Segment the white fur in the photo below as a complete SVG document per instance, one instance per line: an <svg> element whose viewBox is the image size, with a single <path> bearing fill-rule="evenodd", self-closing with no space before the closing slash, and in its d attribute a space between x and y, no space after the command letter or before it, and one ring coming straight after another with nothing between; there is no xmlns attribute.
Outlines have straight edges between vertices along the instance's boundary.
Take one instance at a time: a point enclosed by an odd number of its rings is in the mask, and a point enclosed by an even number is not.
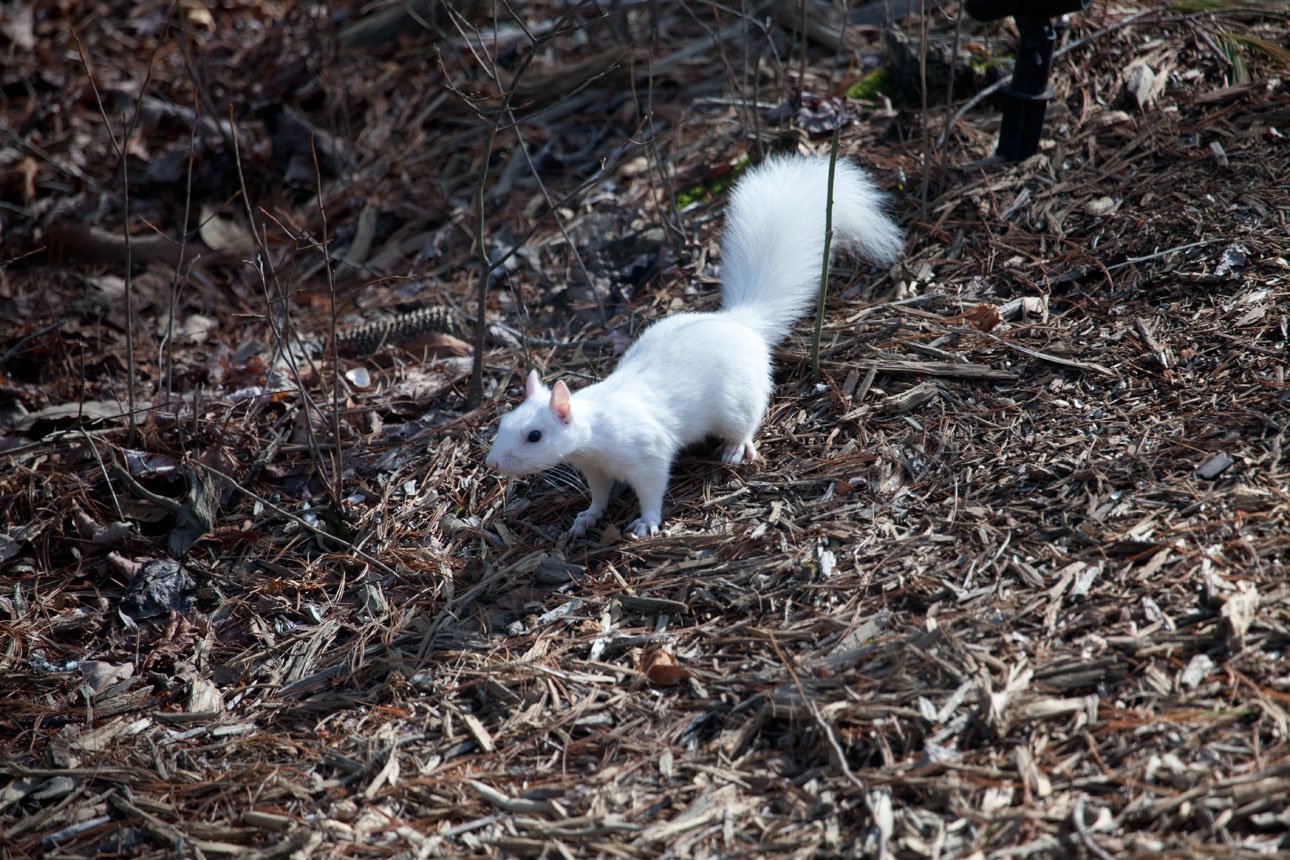
<svg viewBox="0 0 1290 860"><path fill-rule="evenodd" d="M771 349L811 307L818 290L824 244L828 159L780 157L750 170L734 188L722 250L722 310L671 315L649 327L625 353L616 370L606 379L571 394L564 409L560 384L551 390L530 373L526 401L502 418L486 463L506 475L527 475L567 462L584 473L591 493L591 505L577 516L570 531L581 536L605 511L613 479L630 484L640 500L641 516L628 527L631 535L657 534L671 465L679 449L713 435L722 440L721 460L734 465L757 457L753 436L764 415L771 392ZM882 196L857 166L839 159L834 184L833 247L860 252L879 263L889 265L901 255L902 233L883 211ZM528 441L534 430L541 434L537 442Z"/></svg>

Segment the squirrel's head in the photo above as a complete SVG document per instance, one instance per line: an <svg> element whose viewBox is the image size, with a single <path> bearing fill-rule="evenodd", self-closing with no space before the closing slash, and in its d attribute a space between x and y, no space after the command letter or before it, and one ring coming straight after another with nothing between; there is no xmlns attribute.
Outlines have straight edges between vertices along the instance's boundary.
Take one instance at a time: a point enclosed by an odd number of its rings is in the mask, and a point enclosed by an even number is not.
<svg viewBox="0 0 1290 860"><path fill-rule="evenodd" d="M570 391L563 381L556 382L553 388L547 389L534 369L526 378L526 399L500 420L492 448L486 458L487 465L502 474L514 476L533 474L565 462L573 444Z"/></svg>

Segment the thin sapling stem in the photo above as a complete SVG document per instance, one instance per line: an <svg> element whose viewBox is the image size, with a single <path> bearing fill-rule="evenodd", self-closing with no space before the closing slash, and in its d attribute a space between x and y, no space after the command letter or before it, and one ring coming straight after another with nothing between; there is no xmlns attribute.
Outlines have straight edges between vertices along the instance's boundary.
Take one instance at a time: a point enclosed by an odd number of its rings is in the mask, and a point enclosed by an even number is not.
<svg viewBox="0 0 1290 860"><path fill-rule="evenodd" d="M825 310L826 295L829 273L829 266L833 234L832 219L834 181L840 134L840 124L833 129L830 153L829 168L827 184L824 248L813 339L811 352L813 381L818 382L821 377L819 360L823 318Z"/></svg>

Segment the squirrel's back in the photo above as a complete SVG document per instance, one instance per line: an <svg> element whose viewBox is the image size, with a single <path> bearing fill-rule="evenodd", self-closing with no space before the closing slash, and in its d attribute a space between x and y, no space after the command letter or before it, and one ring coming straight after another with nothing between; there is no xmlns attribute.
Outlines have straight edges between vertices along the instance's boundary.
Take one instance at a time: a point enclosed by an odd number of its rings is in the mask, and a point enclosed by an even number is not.
<svg viewBox="0 0 1290 860"><path fill-rule="evenodd" d="M760 333L771 346L785 337L795 322L805 314L817 294L824 250L829 163L826 157L779 156L754 167L736 183L727 212L721 264L723 308ZM892 265L902 252L902 232L885 212L883 194L858 166L840 157L835 164L832 218L833 248L856 252L881 265Z"/></svg>

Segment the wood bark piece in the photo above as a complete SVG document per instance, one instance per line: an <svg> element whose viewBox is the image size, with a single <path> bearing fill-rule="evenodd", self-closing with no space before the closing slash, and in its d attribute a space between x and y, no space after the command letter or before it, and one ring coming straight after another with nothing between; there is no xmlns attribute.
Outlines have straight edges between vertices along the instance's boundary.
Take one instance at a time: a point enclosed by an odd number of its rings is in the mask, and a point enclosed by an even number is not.
<svg viewBox="0 0 1290 860"><path fill-rule="evenodd" d="M1203 479L1208 480L1212 480L1216 478L1236 462L1230 456L1223 452L1219 452L1211 457L1196 470L1197 475Z"/></svg>
<svg viewBox="0 0 1290 860"><path fill-rule="evenodd" d="M865 359L857 360L855 366L863 370L876 372L997 381L1004 382L1015 381L1019 375L1012 371L982 365L949 361L929 361L914 359ZM777 350L774 355L778 361L809 362L809 357L787 350ZM847 369L848 365L838 362L821 360L821 368L836 372Z"/></svg>

